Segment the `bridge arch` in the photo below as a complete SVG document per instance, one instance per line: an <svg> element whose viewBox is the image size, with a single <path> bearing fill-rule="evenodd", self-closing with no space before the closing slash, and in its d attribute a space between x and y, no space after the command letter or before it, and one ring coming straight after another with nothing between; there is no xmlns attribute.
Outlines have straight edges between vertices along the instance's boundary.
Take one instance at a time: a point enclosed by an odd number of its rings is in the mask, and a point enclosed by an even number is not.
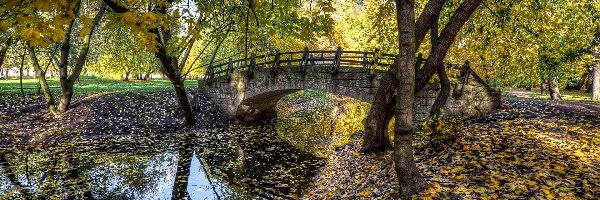
<svg viewBox="0 0 600 200"><path fill-rule="evenodd" d="M276 116L275 108L278 101L284 96L305 89L313 89L350 97L365 102L372 102L375 95L388 67L392 65L395 56L376 52L360 52L352 51L344 52L339 49L335 51L312 51L281 53L276 55L254 56L247 60L223 61L210 68L202 88L212 101L226 114L242 121L252 121ZM449 99L446 107L451 115L472 116L484 114L500 106L500 94L499 90L480 85L463 85L459 88L463 97ZM416 93L416 111L427 110L432 105L438 90L433 84ZM426 118L426 112L418 113L416 118ZM456 84L453 88L458 88Z"/></svg>

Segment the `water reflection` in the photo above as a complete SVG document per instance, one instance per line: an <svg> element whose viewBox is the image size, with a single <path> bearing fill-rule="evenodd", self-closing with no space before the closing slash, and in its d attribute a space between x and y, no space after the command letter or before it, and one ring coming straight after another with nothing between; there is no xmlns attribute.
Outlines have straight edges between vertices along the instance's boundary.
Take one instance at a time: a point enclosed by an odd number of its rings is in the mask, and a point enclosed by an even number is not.
<svg viewBox="0 0 600 200"><path fill-rule="evenodd" d="M288 105L282 102L277 106L280 111L276 125L277 132L280 138L291 144L321 157L326 157L334 152L337 147L342 146L348 143L353 135L364 128L361 121L366 117L370 104L347 97L336 96L329 94L321 94L327 97L311 99L311 102L299 105L297 104ZM314 91L309 92L319 94L324 92ZM297 99L291 102L297 102Z"/></svg>
<svg viewBox="0 0 600 200"><path fill-rule="evenodd" d="M291 146L277 137L274 125L270 122L256 125L237 125L224 129L194 132L181 136L159 140L145 140L124 138L113 140L92 140L84 142L28 147L16 147L0 150L0 199L195 199L220 199L293 198L298 197L310 178L323 163L322 159Z"/></svg>

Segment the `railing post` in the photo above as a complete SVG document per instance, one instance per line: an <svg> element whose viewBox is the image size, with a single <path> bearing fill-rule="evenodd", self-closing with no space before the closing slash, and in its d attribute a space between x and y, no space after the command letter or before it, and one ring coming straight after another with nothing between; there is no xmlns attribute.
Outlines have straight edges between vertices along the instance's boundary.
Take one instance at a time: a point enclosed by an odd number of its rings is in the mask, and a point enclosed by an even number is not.
<svg viewBox="0 0 600 200"><path fill-rule="evenodd" d="M272 65L272 69L271 74L275 76L276 75L278 75L279 71L280 59L280 55L278 50L275 50L275 55L274 55L275 57Z"/></svg>
<svg viewBox="0 0 600 200"><path fill-rule="evenodd" d="M363 66L364 68L368 68L369 65L367 52L364 52L363 55Z"/></svg>
<svg viewBox="0 0 600 200"><path fill-rule="evenodd" d="M289 54L289 59L287 61L287 66L289 71L291 71L292 64L291 63L292 58L293 60L293 55L291 54Z"/></svg>
<svg viewBox="0 0 600 200"><path fill-rule="evenodd" d="M205 74L205 84L208 85L212 85L213 77L213 69L212 64L210 64L207 69L207 70Z"/></svg>
<svg viewBox="0 0 600 200"><path fill-rule="evenodd" d="M470 72L469 61L467 60L462 67L459 76L460 82L461 88L460 86L460 91L457 92L455 88L454 96L461 96L463 93L464 88L466 84L467 84L469 80Z"/></svg>
<svg viewBox="0 0 600 200"><path fill-rule="evenodd" d="M320 59L320 65L323 65L324 63L324 52L321 52L320 57L319 61Z"/></svg>
<svg viewBox="0 0 600 200"><path fill-rule="evenodd" d="M367 72L368 72L367 76L369 79L373 79L375 76L375 70L379 63L379 58L381 55L381 51L377 48L376 48L373 55L372 61L367 66ZM365 52L364 57L365 59L367 54Z"/></svg>
<svg viewBox="0 0 600 200"><path fill-rule="evenodd" d="M341 61L341 56L342 50L340 46L338 46L335 54L334 59L330 73L335 75L336 74L339 72L339 69Z"/></svg>
<svg viewBox="0 0 600 200"><path fill-rule="evenodd" d="M470 65L468 59L464 64L462 68L463 68L461 74L462 76L463 74L462 80L462 84L464 85L468 83L470 75Z"/></svg>
<svg viewBox="0 0 600 200"><path fill-rule="evenodd" d="M308 47L305 47L301 62L300 63L298 70L299 73L305 74L305 65L308 65L309 57Z"/></svg>
<svg viewBox="0 0 600 200"><path fill-rule="evenodd" d="M255 60L256 56L253 52L251 55L250 65L248 67L246 76L251 79L254 77L255 64L256 64Z"/></svg>
<svg viewBox="0 0 600 200"><path fill-rule="evenodd" d="M417 59L415 65L415 75L418 75L421 65L423 61L423 54L421 53L419 53L417 57Z"/></svg>
<svg viewBox="0 0 600 200"><path fill-rule="evenodd" d="M234 69L233 66L233 62L231 58L228 58L228 64L226 76L226 80L229 82L231 81L231 77Z"/></svg>

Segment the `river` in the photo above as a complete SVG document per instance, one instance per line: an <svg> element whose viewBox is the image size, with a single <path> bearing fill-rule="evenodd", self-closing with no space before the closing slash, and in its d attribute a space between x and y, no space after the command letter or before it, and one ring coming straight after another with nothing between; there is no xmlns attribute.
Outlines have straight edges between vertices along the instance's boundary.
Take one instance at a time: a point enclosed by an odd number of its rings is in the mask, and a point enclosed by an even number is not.
<svg viewBox="0 0 600 200"><path fill-rule="evenodd" d="M280 119L248 124L236 124L228 127L208 130L197 130L158 139L123 137L108 139L94 139L29 146L18 146L0 150L0 199L82 199L86 198L103 199L197 199L295 199L301 196L304 189L312 178L325 163L327 155L349 140L350 134L344 133L350 129L359 129L356 120L364 109L354 103L341 103L337 101L335 105L319 103L292 113L282 113ZM355 124L350 127L347 123Z"/></svg>

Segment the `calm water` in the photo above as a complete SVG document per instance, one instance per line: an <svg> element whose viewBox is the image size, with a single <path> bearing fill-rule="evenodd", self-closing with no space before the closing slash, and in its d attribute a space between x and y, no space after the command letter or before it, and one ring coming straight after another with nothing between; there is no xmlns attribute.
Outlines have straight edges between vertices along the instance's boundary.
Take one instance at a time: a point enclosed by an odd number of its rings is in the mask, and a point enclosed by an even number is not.
<svg viewBox="0 0 600 200"><path fill-rule="evenodd" d="M310 180L325 163L325 157L338 146L343 145L351 133L361 129L360 122L364 117L366 106L350 101L341 101L332 105L311 107L288 113L281 113L281 119L255 124L235 125L222 129L196 131L164 138L136 138L122 137L115 139L97 139L59 144L41 145L33 147L19 146L0 150L0 199L83 199L87 198L100 199L219 199L294 199L300 196Z"/></svg>
<svg viewBox="0 0 600 200"><path fill-rule="evenodd" d="M38 198L64 199L70 196L78 199L91 196L97 199L159 199L184 198L188 195L193 199L248 199L293 198L299 196L309 180L324 163L323 159L289 145L277 137L275 125L261 124L257 125L235 125L226 129L194 132L174 139L154 140L129 139L125 138L108 142L101 140L91 140L83 143L58 145L41 147L17 147L0 151L0 199L20 199L25 197Z"/></svg>

